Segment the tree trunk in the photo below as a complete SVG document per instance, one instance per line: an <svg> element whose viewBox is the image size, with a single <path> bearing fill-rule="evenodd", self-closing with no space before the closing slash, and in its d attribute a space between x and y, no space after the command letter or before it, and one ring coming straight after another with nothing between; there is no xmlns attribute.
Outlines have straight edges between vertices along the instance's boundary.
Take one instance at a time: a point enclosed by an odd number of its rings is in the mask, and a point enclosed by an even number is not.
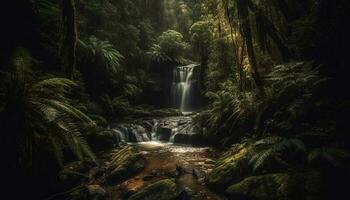
<svg viewBox="0 0 350 200"><path fill-rule="evenodd" d="M250 25L249 13L248 8L248 1L246 0L236 0L237 4L238 14L240 21L243 34L244 37L246 41L247 52L249 61L251 67L251 71L252 77L256 85L259 89L262 89L263 84L258 71L257 63L255 55L252 37L252 33Z"/></svg>
<svg viewBox="0 0 350 200"><path fill-rule="evenodd" d="M61 31L62 37L60 52L60 55L62 59L63 68L63 72L69 77L72 77L75 67L76 61L76 57L75 53L77 40L77 30L75 16L75 4L74 0L62 0L62 27Z"/></svg>
<svg viewBox="0 0 350 200"><path fill-rule="evenodd" d="M225 7L226 15L226 16L228 19L229 24L230 28L230 34L233 48L234 52L234 63L236 64L239 74L239 87L242 92L243 90L243 66L240 64L242 63L240 60L239 48L235 41L233 33L233 27L232 22L233 24L230 14L228 1L223 0L223 3Z"/></svg>
<svg viewBox="0 0 350 200"><path fill-rule="evenodd" d="M264 15L262 10L255 5L251 0L247 0L248 7L253 11L251 12L257 13L259 14L259 18L260 16L264 22L266 26L265 30L267 33L277 46L281 54L282 58L282 59L284 62L288 62L289 60L289 51L288 49L283 42L283 40L280 35L279 32L271 21Z"/></svg>

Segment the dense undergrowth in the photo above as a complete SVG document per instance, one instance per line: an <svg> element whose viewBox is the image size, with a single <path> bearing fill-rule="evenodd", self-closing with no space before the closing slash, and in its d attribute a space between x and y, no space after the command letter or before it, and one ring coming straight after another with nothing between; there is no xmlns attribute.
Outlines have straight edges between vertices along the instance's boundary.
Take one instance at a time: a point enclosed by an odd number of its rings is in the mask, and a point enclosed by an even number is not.
<svg viewBox="0 0 350 200"><path fill-rule="evenodd" d="M57 174L65 164L77 160L96 163L94 138L109 134L108 125L126 120L138 118L152 118L181 115L177 108L171 108L170 101L171 73L175 66L200 62L198 69L198 85L202 96L200 104L205 104L195 119L200 131L211 145L228 147L236 143L254 145L255 155L249 157L249 164L254 172L262 175L267 166L284 166L280 169L319 169L327 171L345 173L349 163L348 117L349 105L349 95L344 88L348 82L345 71L348 64L347 49L349 43L348 32L345 25L348 21L346 1L317 0L297 1L238 0L172 1L147 0L143 1L113 0L14 0L4 7L0 20L4 20L4 40L0 50L0 116L1 142L5 171L14 175L6 180L11 188L26 188L27 193L38 199L68 188L57 186Z"/></svg>

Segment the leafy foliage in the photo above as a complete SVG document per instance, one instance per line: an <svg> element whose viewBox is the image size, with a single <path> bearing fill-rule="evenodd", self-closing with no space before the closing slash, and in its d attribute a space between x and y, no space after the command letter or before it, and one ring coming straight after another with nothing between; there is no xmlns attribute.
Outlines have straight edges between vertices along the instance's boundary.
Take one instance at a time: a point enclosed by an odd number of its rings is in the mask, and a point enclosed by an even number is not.
<svg viewBox="0 0 350 200"><path fill-rule="evenodd" d="M181 62L182 58L183 60L184 51L188 48L188 44L184 41L182 34L174 30L168 30L164 32L158 37L156 44L154 44L149 52L149 53L154 60L159 61L165 61L169 60L177 62Z"/></svg>
<svg viewBox="0 0 350 200"><path fill-rule="evenodd" d="M122 55L114 48L112 44L109 43L109 41L103 41L94 36L91 36L88 41L88 42L79 41L81 46L87 50L88 50L91 55L92 61L92 62L97 64L101 61L102 61L104 66L109 73L116 73L120 71L121 63L122 59L124 59L123 55Z"/></svg>
<svg viewBox="0 0 350 200"><path fill-rule="evenodd" d="M93 160L95 159L83 135L81 126L94 123L89 117L72 105L69 95L72 89L78 86L73 81L63 78L43 78L36 80L30 67L34 64L33 59L25 49L17 49L14 54L13 61L14 71L7 72L3 74L1 88L1 98L3 103L2 116L11 115L15 116L25 112L22 124L16 125L22 128L22 133L18 135L20 141L17 148L21 151L19 161L22 167L32 168L33 155L40 154L38 149L44 149L52 154L61 165L63 162L63 151L68 147L75 156L79 159L89 158ZM9 121L9 125L19 123L14 121Z"/></svg>
<svg viewBox="0 0 350 200"><path fill-rule="evenodd" d="M323 97L315 94L327 79L322 77L318 74L317 69L313 67L311 63L291 63L289 64L276 66L266 77L267 82L271 85L267 90L267 95L263 102L262 100L259 105L260 109L256 119L256 125L255 129L258 131L269 132L277 131L276 129L283 131L307 131L305 130L295 130L294 124L306 122L308 120L307 115L307 111L321 106Z"/></svg>
<svg viewBox="0 0 350 200"><path fill-rule="evenodd" d="M301 140L294 138L288 139L290 138L286 138L274 136L273 137L269 137L262 139L258 141L254 144L257 148L261 147L260 151L253 156L251 158L249 162L253 167L253 171L256 171L264 165L269 159L274 158L274 159L278 158L279 161L283 161L280 156L284 156L289 153L290 157L290 153L301 152L306 152L306 148L304 144Z"/></svg>
<svg viewBox="0 0 350 200"><path fill-rule="evenodd" d="M60 13L60 9L59 6L56 1L50 0L32 0L32 5L33 3L34 10L38 12L41 17L48 19L46 18L56 17L56 18L58 17Z"/></svg>
<svg viewBox="0 0 350 200"><path fill-rule="evenodd" d="M345 161L348 161L350 157L348 153L346 151L336 148L325 147L321 148L317 148L312 150L308 155L308 162L312 164L317 164L320 166L324 166L325 163L334 167L339 168L343 168L345 165Z"/></svg>

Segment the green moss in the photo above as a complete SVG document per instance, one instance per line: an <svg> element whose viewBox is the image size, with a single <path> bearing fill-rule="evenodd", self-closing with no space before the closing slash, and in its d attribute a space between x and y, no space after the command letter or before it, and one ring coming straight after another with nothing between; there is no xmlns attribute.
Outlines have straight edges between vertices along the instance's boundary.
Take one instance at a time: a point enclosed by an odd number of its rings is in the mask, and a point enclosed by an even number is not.
<svg viewBox="0 0 350 200"><path fill-rule="evenodd" d="M250 155L253 153L253 149L251 145L247 144L241 144L235 146L233 150L229 153L221 157L218 161L214 169L207 175L206 181L209 187L223 190L230 184L238 181L249 174L251 171L248 163Z"/></svg>
<svg viewBox="0 0 350 200"><path fill-rule="evenodd" d="M279 173L270 174L258 176L253 176L246 178L242 181L238 183L234 184L227 188L226 192L230 198L237 199L249 199L264 200L295 199L309 199L316 198L320 193L320 187L321 183L320 174L314 171L307 172L301 172Z"/></svg>
<svg viewBox="0 0 350 200"><path fill-rule="evenodd" d="M134 148L129 146L126 146L121 149L115 153L112 157L111 166L110 164L109 168L111 171L111 173L108 179L109 182L116 182L121 181L127 178L140 171L144 168L146 161L142 155Z"/></svg>
<svg viewBox="0 0 350 200"><path fill-rule="evenodd" d="M142 189L135 194L130 197L129 200L175 200L178 195L178 193L176 189L176 183L171 179L166 179L157 182L146 187Z"/></svg>
<svg viewBox="0 0 350 200"><path fill-rule="evenodd" d="M133 168L133 166L138 160L143 159L142 155L134 148L130 146L125 146L127 147L124 147L112 156L111 167L116 169L119 168Z"/></svg>

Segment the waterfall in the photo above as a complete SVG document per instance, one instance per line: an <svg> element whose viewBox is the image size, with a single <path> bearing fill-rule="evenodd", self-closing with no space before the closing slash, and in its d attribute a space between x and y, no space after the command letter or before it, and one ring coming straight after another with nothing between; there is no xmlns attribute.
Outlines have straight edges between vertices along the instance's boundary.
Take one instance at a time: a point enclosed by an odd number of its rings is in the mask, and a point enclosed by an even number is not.
<svg viewBox="0 0 350 200"><path fill-rule="evenodd" d="M172 100L173 105L180 108L181 112L185 113L193 111L192 103L193 99L193 91L192 93L193 88L192 86L193 82L193 78L194 68L199 65L195 64L190 64L192 65L174 67L173 71L173 75L172 92Z"/></svg>

